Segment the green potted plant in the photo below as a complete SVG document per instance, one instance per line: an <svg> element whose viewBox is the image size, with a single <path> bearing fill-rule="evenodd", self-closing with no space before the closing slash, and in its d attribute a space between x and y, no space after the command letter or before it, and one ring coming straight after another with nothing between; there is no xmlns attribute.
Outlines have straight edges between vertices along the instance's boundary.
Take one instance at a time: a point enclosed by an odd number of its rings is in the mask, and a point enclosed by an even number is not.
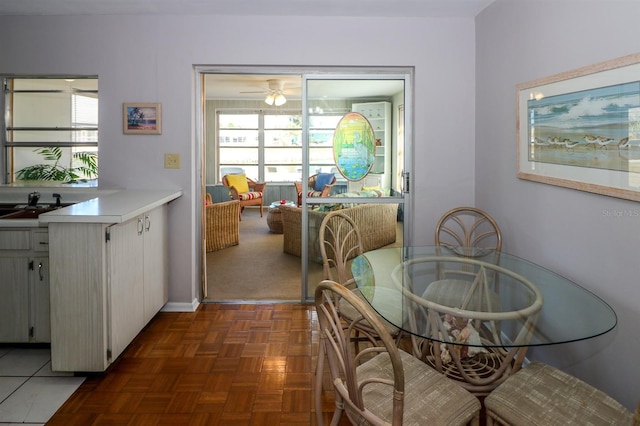
<svg viewBox="0 0 640 426"><path fill-rule="evenodd" d="M52 163L35 164L21 169L16 172L17 180L62 181L66 183L75 183L94 178L98 176L98 154L94 152L77 152L73 154L73 160L81 164L76 167L65 167L60 164L60 160L62 156L62 149L59 147L48 147L34 150L39 154L47 161L54 161ZM79 179L84 175L86 178Z"/></svg>

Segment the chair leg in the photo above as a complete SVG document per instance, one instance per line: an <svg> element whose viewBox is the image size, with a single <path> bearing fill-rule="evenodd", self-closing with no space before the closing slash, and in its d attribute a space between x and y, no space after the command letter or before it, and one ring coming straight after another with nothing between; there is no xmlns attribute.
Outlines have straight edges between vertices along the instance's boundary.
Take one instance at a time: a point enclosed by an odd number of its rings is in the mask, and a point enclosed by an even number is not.
<svg viewBox="0 0 640 426"><path fill-rule="evenodd" d="M322 408L322 392L323 388L322 384L323 380L324 368L325 351L323 342L320 342L319 345L316 368L316 372L315 374L316 378L314 394L315 402L315 408L316 420L317 426L323 426L324 424Z"/></svg>
<svg viewBox="0 0 640 426"><path fill-rule="evenodd" d="M260 204L260 217L263 217L263 206L264 208L263 204Z"/></svg>

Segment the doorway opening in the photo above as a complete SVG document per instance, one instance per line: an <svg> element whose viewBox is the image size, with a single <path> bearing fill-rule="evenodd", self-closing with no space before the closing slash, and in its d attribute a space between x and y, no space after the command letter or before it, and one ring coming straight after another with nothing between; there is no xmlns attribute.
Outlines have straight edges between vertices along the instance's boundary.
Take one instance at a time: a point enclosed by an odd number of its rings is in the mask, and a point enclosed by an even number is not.
<svg viewBox="0 0 640 426"><path fill-rule="evenodd" d="M198 95L202 100L197 121L202 155L202 197L208 194L214 204L229 200L229 189L221 184L222 176L231 173L241 173L254 180L267 183L263 193L265 214L262 218L257 207L245 207L240 223L238 244L211 252L203 251L203 302L305 301L312 297L313 285L322 279L322 266L317 259L311 259L307 245L316 244L308 217L309 211L322 211L332 205L367 203L395 203L398 207L399 233L396 243L403 240L408 231L403 213L408 197L408 188L403 188L403 173L408 174L406 114L410 101L411 70L360 69L345 76L342 69L332 70L250 67L197 67ZM367 178L360 181L348 179L339 171L333 147L333 132L338 121L351 111L357 111L376 124L376 162ZM271 227L270 204L283 200L295 203L300 197L293 182L307 182L309 177L319 172L334 173L337 179L328 198L309 200L304 190L298 228L298 253L287 250L287 235L279 234L278 226ZM363 189L376 186L383 195L380 199L350 197L366 193ZM386 106L376 114L388 114L385 120L371 112L380 105Z"/></svg>

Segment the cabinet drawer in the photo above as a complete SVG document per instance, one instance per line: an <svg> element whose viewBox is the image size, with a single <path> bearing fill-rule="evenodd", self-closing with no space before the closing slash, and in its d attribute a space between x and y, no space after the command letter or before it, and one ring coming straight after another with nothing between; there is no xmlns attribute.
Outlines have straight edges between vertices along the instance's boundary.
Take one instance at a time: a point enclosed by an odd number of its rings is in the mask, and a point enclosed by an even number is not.
<svg viewBox="0 0 640 426"><path fill-rule="evenodd" d="M30 250L31 235L30 231L26 230L2 230L0 233L0 250Z"/></svg>
<svg viewBox="0 0 640 426"><path fill-rule="evenodd" d="M39 252L48 252L49 246L48 235L48 231L33 231L33 250Z"/></svg>

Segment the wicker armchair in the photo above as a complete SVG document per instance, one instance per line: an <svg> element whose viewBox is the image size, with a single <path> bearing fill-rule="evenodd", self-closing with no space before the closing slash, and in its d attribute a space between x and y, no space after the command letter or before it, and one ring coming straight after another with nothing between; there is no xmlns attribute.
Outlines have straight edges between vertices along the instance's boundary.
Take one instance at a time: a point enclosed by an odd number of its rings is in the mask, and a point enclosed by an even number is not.
<svg viewBox="0 0 640 426"><path fill-rule="evenodd" d="M309 177L307 187L307 197L328 197L332 189L336 182L335 175L331 182L323 187L321 191L315 191L316 180L319 174L314 174ZM302 182L294 182L297 195L297 206L300 207L302 203L302 192L303 194Z"/></svg>
<svg viewBox="0 0 640 426"><path fill-rule="evenodd" d="M397 229L397 204L360 204L355 206L339 210L353 219L361 233L363 253L395 242ZM302 249L301 244L301 223L302 209L290 206L281 206L283 225L283 251L292 255L301 256ZM308 228L309 236L308 245L309 249L308 254L310 259L321 264L320 244L318 238L321 222L328 213L315 210L309 210L309 219Z"/></svg>
<svg viewBox="0 0 640 426"><path fill-rule="evenodd" d="M234 200L226 202L211 204L211 197L207 193L207 199L208 203L205 207L205 230L206 252L211 252L239 244L239 217L240 201Z"/></svg>
<svg viewBox="0 0 640 426"><path fill-rule="evenodd" d="M266 183L258 183L243 175L226 175L222 177L222 182L225 187L229 188L229 195L232 200L239 200L240 204L239 215L239 220L242 220L241 214L245 206L260 206L260 216L263 216L264 199L263 197ZM228 176L242 176L246 182L246 191L241 188L239 189L230 182L231 178Z"/></svg>
<svg viewBox="0 0 640 426"><path fill-rule="evenodd" d="M318 368L316 372L316 381L322 380L324 363L319 361L327 357L331 379L335 394L335 409L331 425L337 425L345 413L353 424L454 426L468 424L479 425L480 401L457 384L397 347L378 316L366 302L340 284L327 280L320 283L315 292L315 304L319 323ZM362 350L352 350L351 333L355 326L365 326L376 333L375 337L367 333L367 344L358 345ZM350 304L356 314L355 318L347 320L338 313L337 300ZM323 426L324 420L316 393L316 423ZM321 387L316 385L315 392L319 392Z"/></svg>

